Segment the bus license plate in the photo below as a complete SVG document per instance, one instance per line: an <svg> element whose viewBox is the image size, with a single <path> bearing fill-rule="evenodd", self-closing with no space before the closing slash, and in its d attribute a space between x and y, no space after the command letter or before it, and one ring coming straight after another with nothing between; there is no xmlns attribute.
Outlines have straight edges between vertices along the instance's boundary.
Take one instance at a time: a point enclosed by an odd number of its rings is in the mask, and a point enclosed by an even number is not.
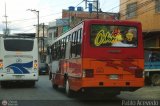
<svg viewBox="0 0 160 106"><path fill-rule="evenodd" d="M114 80L118 79L118 75L111 75L110 74L109 79L113 79Z"/></svg>
<svg viewBox="0 0 160 106"><path fill-rule="evenodd" d="M21 76L15 76L16 79L21 79L23 77Z"/></svg>

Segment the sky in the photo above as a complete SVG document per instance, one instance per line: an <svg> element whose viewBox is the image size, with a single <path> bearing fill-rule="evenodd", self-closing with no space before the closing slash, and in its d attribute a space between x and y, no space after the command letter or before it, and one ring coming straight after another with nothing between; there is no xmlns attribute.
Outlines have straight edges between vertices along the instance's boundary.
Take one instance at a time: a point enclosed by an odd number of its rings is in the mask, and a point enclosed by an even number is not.
<svg viewBox="0 0 160 106"><path fill-rule="evenodd" d="M62 9L68 9L69 6L75 6L73 7L79 6L83 7L85 11L88 11L88 9L85 9L85 2L81 2L84 0L0 0L0 34L2 34L5 27L5 5L6 3L6 8L7 20L8 24L7 25L8 27L11 31L11 33L35 33L35 26L37 23L37 14L34 12L28 11L28 9L34 9L38 11L39 11L40 23L45 23L46 25L50 22L56 21L54 20L57 19L61 18L62 14ZM100 7L103 12L118 12L119 10L119 4L120 0L99 0L100 2ZM91 1L93 0L89 0Z"/></svg>

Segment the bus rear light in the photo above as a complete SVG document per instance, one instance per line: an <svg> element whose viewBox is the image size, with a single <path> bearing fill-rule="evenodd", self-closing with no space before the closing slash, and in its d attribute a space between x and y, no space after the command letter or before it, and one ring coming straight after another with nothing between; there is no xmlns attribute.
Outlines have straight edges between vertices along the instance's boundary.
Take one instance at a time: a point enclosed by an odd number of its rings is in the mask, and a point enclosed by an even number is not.
<svg viewBox="0 0 160 106"><path fill-rule="evenodd" d="M92 69L87 69L83 70L83 77L91 78L95 75L92 73L95 71Z"/></svg>
<svg viewBox="0 0 160 106"><path fill-rule="evenodd" d="M34 63L37 63L37 60L34 60Z"/></svg>
<svg viewBox="0 0 160 106"><path fill-rule="evenodd" d="M38 68L38 64L34 63L34 69L37 69Z"/></svg>
<svg viewBox="0 0 160 106"><path fill-rule="evenodd" d="M69 63L65 63L64 62L63 67L65 67L65 68L69 66Z"/></svg>
<svg viewBox="0 0 160 106"><path fill-rule="evenodd" d="M37 69L38 67L37 61L38 62L39 61L35 60L34 61L34 69Z"/></svg>
<svg viewBox="0 0 160 106"><path fill-rule="evenodd" d="M3 68L3 63L0 63L0 68Z"/></svg>
<svg viewBox="0 0 160 106"><path fill-rule="evenodd" d="M3 68L3 61L4 60L0 59L0 68Z"/></svg>

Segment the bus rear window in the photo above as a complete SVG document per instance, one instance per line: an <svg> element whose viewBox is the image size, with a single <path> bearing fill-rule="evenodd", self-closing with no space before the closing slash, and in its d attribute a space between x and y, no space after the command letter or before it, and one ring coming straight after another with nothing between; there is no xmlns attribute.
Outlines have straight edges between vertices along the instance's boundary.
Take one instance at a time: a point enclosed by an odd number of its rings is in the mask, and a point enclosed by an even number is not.
<svg viewBox="0 0 160 106"><path fill-rule="evenodd" d="M14 39L13 41L13 39L11 40L7 39L9 40L4 40L4 47L6 51L32 51L33 49L33 44L34 44L33 40L18 40Z"/></svg>
<svg viewBox="0 0 160 106"><path fill-rule="evenodd" d="M114 25L115 26L111 25L92 25L91 28L91 32L90 41L92 46L97 47L137 47L137 40L138 42L137 35L137 28L135 27L130 26Z"/></svg>

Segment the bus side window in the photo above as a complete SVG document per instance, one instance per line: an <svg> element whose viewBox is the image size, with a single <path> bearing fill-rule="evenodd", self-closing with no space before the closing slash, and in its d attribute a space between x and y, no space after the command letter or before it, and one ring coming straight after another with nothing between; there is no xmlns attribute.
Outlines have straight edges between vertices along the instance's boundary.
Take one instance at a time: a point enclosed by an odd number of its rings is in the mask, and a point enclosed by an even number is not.
<svg viewBox="0 0 160 106"><path fill-rule="evenodd" d="M70 57L71 53L71 34L70 34L66 37L65 46L65 59L69 59L71 56Z"/></svg>
<svg viewBox="0 0 160 106"><path fill-rule="evenodd" d="M75 56L75 41L76 35L75 37L76 33L74 31L71 36L72 36L71 39L72 37L71 42L71 52L70 50L71 56L70 54L71 58L74 58Z"/></svg>
<svg viewBox="0 0 160 106"><path fill-rule="evenodd" d="M58 48L59 42L56 42L55 45L55 59L58 59L59 55Z"/></svg>
<svg viewBox="0 0 160 106"><path fill-rule="evenodd" d="M81 50L82 38L82 29L79 29L77 33L77 42L76 49L77 47L76 53L77 51L77 55L79 58L81 54Z"/></svg>
<svg viewBox="0 0 160 106"><path fill-rule="evenodd" d="M80 57L81 53L81 49L82 39L82 29L80 29L76 31L66 37L64 41L65 42L63 48L64 46L64 57L67 58L71 58Z"/></svg>
<svg viewBox="0 0 160 106"><path fill-rule="evenodd" d="M62 55L63 60L65 57L66 45L66 38L67 40L66 36L64 39L63 37L62 49L61 47Z"/></svg>
<svg viewBox="0 0 160 106"><path fill-rule="evenodd" d="M71 49L71 56L72 58L76 57L80 57L81 49L81 38L82 40L81 35L81 30L77 30L79 31L76 31L72 34L73 38L72 36Z"/></svg>
<svg viewBox="0 0 160 106"><path fill-rule="evenodd" d="M71 41L67 41L66 45L65 58L67 59L71 58L71 52L70 54L71 50Z"/></svg>
<svg viewBox="0 0 160 106"><path fill-rule="evenodd" d="M62 44L62 40L57 41L59 42L58 47L58 52L57 50L58 58L59 59L61 59L62 55L61 48Z"/></svg>
<svg viewBox="0 0 160 106"><path fill-rule="evenodd" d="M64 37L61 41L60 51L61 53L60 59L63 59L64 57Z"/></svg>
<svg viewBox="0 0 160 106"><path fill-rule="evenodd" d="M56 57L55 44L51 46L51 53L52 59L53 61Z"/></svg>

